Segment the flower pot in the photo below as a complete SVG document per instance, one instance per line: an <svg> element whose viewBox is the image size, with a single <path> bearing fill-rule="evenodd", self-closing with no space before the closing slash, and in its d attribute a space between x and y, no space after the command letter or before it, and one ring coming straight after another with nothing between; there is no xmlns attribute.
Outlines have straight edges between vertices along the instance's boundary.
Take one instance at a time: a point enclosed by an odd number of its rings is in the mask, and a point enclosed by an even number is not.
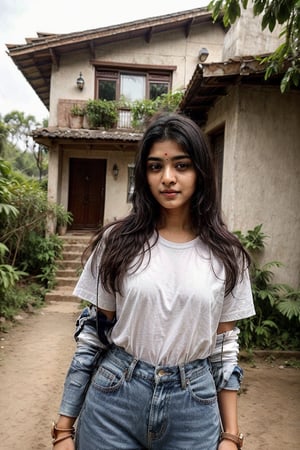
<svg viewBox="0 0 300 450"><path fill-rule="evenodd" d="M75 115L77 116L71 115L70 116L70 121L69 119L70 124L70 128L75 129L79 129L83 127L83 122L84 116L80 115Z"/></svg>

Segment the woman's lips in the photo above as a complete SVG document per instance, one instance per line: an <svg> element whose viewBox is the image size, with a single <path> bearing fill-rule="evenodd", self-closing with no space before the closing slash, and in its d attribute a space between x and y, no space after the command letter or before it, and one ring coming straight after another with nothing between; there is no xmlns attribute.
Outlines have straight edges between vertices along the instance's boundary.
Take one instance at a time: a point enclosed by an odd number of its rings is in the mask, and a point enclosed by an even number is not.
<svg viewBox="0 0 300 450"><path fill-rule="evenodd" d="M166 197L169 198L173 198L177 196L178 192L179 191L169 190L163 190L165 191L161 191L161 194Z"/></svg>

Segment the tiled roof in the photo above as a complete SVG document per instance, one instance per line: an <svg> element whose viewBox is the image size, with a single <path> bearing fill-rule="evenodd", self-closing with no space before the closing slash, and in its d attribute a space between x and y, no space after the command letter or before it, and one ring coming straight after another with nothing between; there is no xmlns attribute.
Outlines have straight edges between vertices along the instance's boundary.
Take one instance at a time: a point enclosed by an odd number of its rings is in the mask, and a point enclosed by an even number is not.
<svg viewBox="0 0 300 450"><path fill-rule="evenodd" d="M32 136L37 142L41 142L49 140L57 139L62 140L74 140L78 141L83 140L90 141L94 140L125 142L130 142L135 143L139 141L142 137L142 133L126 131L115 129L110 130L96 129L73 129L67 128L49 127L47 128L42 128L36 129L32 132Z"/></svg>
<svg viewBox="0 0 300 450"><path fill-rule="evenodd" d="M59 67L60 58L62 55L85 50L89 52L90 60L95 60L96 56L96 48L103 45L136 38L141 38L149 43L154 35L160 33L181 29L187 38L192 25L212 23L211 12L207 12L207 8L198 8L176 13L139 20L112 26L83 31L64 34L38 33L38 36L34 38L26 38L26 44L6 44L8 50L8 54L45 105L49 109L50 87L51 72L53 67Z"/></svg>

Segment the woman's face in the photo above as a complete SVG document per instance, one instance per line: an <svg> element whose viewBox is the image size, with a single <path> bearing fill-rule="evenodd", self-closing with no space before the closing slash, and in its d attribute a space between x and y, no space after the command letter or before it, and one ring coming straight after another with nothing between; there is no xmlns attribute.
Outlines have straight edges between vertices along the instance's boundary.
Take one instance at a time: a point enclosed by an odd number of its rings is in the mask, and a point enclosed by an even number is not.
<svg viewBox="0 0 300 450"><path fill-rule="evenodd" d="M147 160L147 179L150 190L153 196L163 209L169 210L180 209L184 210L189 208L191 199L195 191L197 175L191 159L187 153L183 151L181 146L171 139L154 143L149 153Z"/></svg>

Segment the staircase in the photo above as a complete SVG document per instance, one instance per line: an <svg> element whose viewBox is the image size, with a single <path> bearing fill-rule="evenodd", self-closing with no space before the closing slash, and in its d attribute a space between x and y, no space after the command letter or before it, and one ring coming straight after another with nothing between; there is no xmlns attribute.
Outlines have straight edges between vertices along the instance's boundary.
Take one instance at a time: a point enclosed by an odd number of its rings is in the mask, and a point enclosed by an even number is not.
<svg viewBox="0 0 300 450"><path fill-rule="evenodd" d="M53 291L47 293L45 298L46 302L53 301L62 301L64 302L69 301L73 302L77 299L72 294L74 288L78 279L82 269L81 258L83 252L89 243L92 236L91 233L82 231L83 232L69 232L60 238L64 241L62 259L58 263L59 268L56 275L56 285Z"/></svg>

